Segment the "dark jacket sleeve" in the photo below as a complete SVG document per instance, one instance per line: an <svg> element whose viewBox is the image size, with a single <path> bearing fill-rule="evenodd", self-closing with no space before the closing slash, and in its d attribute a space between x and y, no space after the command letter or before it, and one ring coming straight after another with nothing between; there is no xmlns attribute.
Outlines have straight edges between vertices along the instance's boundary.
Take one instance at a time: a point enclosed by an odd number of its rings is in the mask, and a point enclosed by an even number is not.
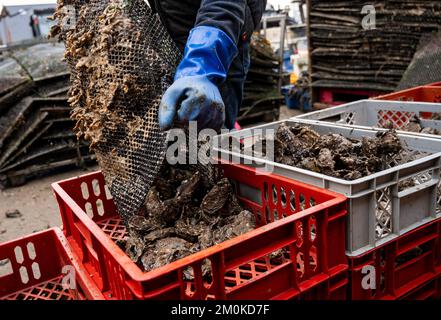
<svg viewBox="0 0 441 320"><path fill-rule="evenodd" d="M207 26L219 28L223 31L237 44L245 23L247 0L202 0L200 8L197 15L195 27L202 26Z"/></svg>
<svg viewBox="0 0 441 320"><path fill-rule="evenodd" d="M248 0L248 7L250 8L252 19L253 19L254 29L256 29L259 27L261 19L266 7L267 1L268 0Z"/></svg>

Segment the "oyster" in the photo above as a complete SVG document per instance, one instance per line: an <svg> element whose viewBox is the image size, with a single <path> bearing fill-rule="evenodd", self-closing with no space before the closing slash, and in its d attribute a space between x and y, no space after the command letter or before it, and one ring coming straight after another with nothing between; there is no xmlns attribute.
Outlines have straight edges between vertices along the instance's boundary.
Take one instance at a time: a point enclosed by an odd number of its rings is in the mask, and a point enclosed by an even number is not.
<svg viewBox="0 0 441 320"><path fill-rule="evenodd" d="M150 246L144 255L142 256L141 261L145 271L150 271L157 268L164 266L172 262L180 259L184 257L192 254L196 252L195 248L193 244L183 239L176 237L167 237L169 238L160 239Z"/></svg>
<svg viewBox="0 0 441 320"><path fill-rule="evenodd" d="M409 121L409 123L405 126L403 128L404 131L414 132L419 133L422 131L422 127L420 121L420 120L415 114Z"/></svg>
<svg viewBox="0 0 441 320"><path fill-rule="evenodd" d="M204 214L213 215L220 211L225 205L229 199L231 194L232 194L232 190L231 185L228 179L224 178L217 183L203 199L200 207Z"/></svg>
<svg viewBox="0 0 441 320"><path fill-rule="evenodd" d="M223 222L222 226L213 232L214 233L213 238L215 244L221 243L229 239L231 239L255 229L256 225L254 215L249 211L245 210L237 215L226 218Z"/></svg>
<svg viewBox="0 0 441 320"><path fill-rule="evenodd" d="M315 172L348 180L354 180L388 168L390 165L391 158L395 155L403 155L407 151L402 145L398 136L394 130L390 130L383 132L378 132L375 137L362 137L360 141L349 139L339 134L332 133L320 135L309 127L305 125L297 124L290 127L285 124L281 124L276 133L276 137L274 141L275 151L274 149L275 161L277 162ZM419 122L418 117L412 121Z"/></svg>

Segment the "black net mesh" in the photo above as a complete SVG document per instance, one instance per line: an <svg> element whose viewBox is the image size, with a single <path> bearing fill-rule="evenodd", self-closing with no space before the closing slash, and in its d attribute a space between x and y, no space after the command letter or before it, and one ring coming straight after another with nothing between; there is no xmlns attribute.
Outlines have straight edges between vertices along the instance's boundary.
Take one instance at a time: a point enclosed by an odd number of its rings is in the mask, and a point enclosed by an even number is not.
<svg viewBox="0 0 441 320"><path fill-rule="evenodd" d="M166 148L166 134L159 129L157 116L158 108L162 95L172 82L174 71L181 58L181 54L156 15L143 0L59 0L56 16L59 22L53 31L65 42L67 59L72 73L72 84L69 101L73 109L72 117L77 121L76 129L79 136L84 135L91 143L119 212L124 220L139 211L145 200L148 191L164 160Z"/></svg>
<svg viewBox="0 0 441 320"><path fill-rule="evenodd" d="M424 34L421 38L419 48L415 54L412 61L403 76L398 86L398 90L402 90L410 88L435 82L441 81L441 32L437 33Z"/></svg>

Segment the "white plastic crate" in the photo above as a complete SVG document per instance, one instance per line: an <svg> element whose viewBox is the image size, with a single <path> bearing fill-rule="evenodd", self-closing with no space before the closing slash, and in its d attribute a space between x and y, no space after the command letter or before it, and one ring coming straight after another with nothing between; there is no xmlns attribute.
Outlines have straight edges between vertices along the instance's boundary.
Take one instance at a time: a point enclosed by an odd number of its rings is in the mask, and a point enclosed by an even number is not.
<svg viewBox="0 0 441 320"><path fill-rule="evenodd" d="M347 254L353 256L361 254L398 236L440 216L441 208L441 188L440 179L441 157L441 139L426 138L407 134L399 134L399 138L411 152L405 156L409 159L420 158L398 166L399 157L392 159L389 163L389 169L353 181L349 181L278 163L267 159L246 154L242 151L232 151L222 146L222 142L233 139L246 145L250 145L264 135L269 138L268 130L276 131L281 122L291 126L298 122L309 126L320 134L336 133L352 139L360 139L365 136L374 137L379 130L358 129L314 121L292 119L285 121L280 121L215 137L213 151L215 157L230 161L237 161L248 166L259 167L265 170L272 169L273 173L340 193L348 197L349 207L347 238ZM416 185L399 191L399 183L412 178Z"/></svg>
<svg viewBox="0 0 441 320"><path fill-rule="evenodd" d="M441 139L441 135L436 135L402 131L415 115L419 118L423 128L431 128L441 131L441 121L437 120L428 119L430 115L435 113L441 115L441 104L437 103L409 102L378 100L361 100L339 106L304 114L294 117L295 119L310 120L315 120L352 126L359 128L383 128L387 125L390 124L401 133L413 134Z"/></svg>

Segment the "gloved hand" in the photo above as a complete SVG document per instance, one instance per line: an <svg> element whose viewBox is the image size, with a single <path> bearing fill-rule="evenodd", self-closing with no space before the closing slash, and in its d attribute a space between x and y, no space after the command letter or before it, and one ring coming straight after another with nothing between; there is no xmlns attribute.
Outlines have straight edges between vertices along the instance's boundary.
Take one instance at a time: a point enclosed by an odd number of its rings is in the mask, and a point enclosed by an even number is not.
<svg viewBox="0 0 441 320"><path fill-rule="evenodd" d="M191 121L197 121L198 129L211 128L217 130L221 128L225 120L225 107L218 86L225 81L231 63L237 53L237 48L234 42L221 30L213 27L202 26L192 29L185 48L184 57L177 69L175 75L175 81L165 93L162 98L159 110L159 124L162 130L169 130L175 123L184 125Z"/></svg>

